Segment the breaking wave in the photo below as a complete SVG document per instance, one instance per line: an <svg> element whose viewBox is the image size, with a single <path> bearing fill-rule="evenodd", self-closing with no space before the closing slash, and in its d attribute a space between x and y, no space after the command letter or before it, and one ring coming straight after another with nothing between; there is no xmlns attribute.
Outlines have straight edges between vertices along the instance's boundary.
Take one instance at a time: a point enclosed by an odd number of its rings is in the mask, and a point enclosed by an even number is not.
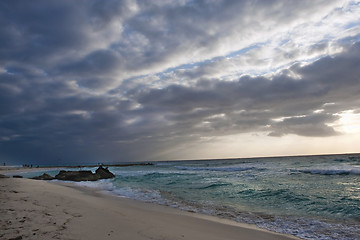
<svg viewBox="0 0 360 240"><path fill-rule="evenodd" d="M327 169L310 169L296 170L296 171L304 173L312 174L327 175L360 175L360 167L350 167L352 168L334 169L333 168Z"/></svg>

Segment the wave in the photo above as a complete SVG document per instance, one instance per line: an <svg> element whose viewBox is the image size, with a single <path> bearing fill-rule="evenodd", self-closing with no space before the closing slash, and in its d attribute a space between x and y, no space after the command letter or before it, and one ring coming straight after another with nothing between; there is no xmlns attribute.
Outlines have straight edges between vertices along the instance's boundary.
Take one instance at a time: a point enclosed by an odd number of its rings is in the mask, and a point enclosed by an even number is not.
<svg viewBox="0 0 360 240"><path fill-rule="evenodd" d="M179 170L196 171L208 171L225 172L237 172L250 170L257 169L254 167L192 167L178 166L174 166L175 168Z"/></svg>
<svg viewBox="0 0 360 240"><path fill-rule="evenodd" d="M113 180L109 179L101 179L103 180L93 181L89 181L73 182L74 184L79 186L93 188L105 191L110 191L110 192L114 190L115 188L115 186L113 184Z"/></svg>
<svg viewBox="0 0 360 240"><path fill-rule="evenodd" d="M309 203L310 199L306 196L301 194L297 194L293 192L288 189L279 189L275 190L269 189L259 189L261 190L253 189L244 189L246 190L239 191L238 194L241 198L248 199L263 199L267 201L271 201L271 199L276 199L276 201L280 199L284 202L297 203L308 201Z"/></svg>
<svg viewBox="0 0 360 240"><path fill-rule="evenodd" d="M310 174L329 175L360 175L360 167L353 167L353 168L335 169L330 168L328 169L310 169L296 170L292 170L292 171Z"/></svg>
<svg viewBox="0 0 360 240"><path fill-rule="evenodd" d="M119 171L116 170L112 172L118 177L126 178L127 177L156 177L167 176L171 176L184 175L178 172L180 171L161 171L157 170L139 171L123 171L125 170Z"/></svg>
<svg viewBox="0 0 360 240"><path fill-rule="evenodd" d="M214 183L204 186L193 188L196 189L211 189L219 187L228 186L233 185L230 183Z"/></svg>
<svg viewBox="0 0 360 240"><path fill-rule="evenodd" d="M315 219L307 218L303 217L277 216L255 215L254 216L248 215L242 213L237 217L237 221L246 223L250 224L254 224L261 228L268 229L268 230L285 234L288 234L296 236L302 239L311 240L315 239L328 240L357 240L360 233L359 229L357 224L349 224L331 222L327 222Z"/></svg>

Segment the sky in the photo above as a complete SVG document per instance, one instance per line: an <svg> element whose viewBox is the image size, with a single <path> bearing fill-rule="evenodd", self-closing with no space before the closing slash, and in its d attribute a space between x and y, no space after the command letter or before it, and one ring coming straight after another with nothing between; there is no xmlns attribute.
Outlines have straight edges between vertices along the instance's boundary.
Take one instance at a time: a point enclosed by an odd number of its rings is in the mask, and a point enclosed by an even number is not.
<svg viewBox="0 0 360 240"><path fill-rule="evenodd" d="M125 0L31 0L1 0L0 8L0 162L44 164L115 162L227 158L360 152L360 1L340 0L255 0L251 1L229 0L161 0L157 1Z"/></svg>

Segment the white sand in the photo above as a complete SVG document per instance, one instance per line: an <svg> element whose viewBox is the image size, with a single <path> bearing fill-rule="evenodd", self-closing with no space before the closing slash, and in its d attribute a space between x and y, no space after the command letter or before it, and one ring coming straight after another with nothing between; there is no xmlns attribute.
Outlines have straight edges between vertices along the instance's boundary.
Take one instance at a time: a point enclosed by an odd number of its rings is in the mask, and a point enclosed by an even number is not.
<svg viewBox="0 0 360 240"><path fill-rule="evenodd" d="M230 221L182 211L168 207L145 203L99 193L92 189L76 187L72 184L41 181L26 179L0 178L0 239L75 239L93 240L114 239L134 240L151 239L174 240L182 239L187 240L229 240L233 239L242 240L266 240L285 240L297 238L261 230L251 226L243 225Z"/></svg>

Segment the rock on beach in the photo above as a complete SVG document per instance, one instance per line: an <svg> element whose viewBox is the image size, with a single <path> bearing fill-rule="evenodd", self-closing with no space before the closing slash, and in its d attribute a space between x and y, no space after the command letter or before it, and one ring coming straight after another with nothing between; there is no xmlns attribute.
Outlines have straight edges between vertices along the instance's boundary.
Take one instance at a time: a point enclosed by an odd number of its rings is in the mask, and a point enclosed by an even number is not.
<svg viewBox="0 0 360 240"><path fill-rule="evenodd" d="M100 179L105 179L114 178L115 176L114 174L110 172L107 168L100 166L96 171L94 174L92 171L67 171L61 170L55 177L55 179L59 180L72 181L96 181Z"/></svg>

